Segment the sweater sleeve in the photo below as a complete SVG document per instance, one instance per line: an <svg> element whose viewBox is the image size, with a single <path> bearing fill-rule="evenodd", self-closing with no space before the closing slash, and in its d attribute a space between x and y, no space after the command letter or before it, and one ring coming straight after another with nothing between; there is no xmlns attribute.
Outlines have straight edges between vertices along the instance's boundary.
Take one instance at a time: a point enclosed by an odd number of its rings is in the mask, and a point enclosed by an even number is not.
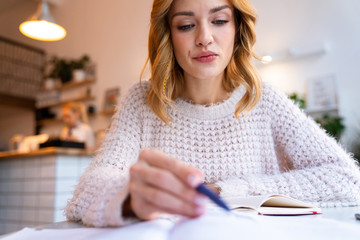
<svg viewBox="0 0 360 240"><path fill-rule="evenodd" d="M283 93L268 85L265 85L264 89L262 110L265 111L272 130L274 143L277 155L277 161L282 172L256 176L248 176L243 179L231 179L217 183L221 187L222 191L221 195L225 197L237 195L245 196L250 195L277 194L285 194L304 201L311 202L322 207L347 206L360 205L360 174L358 166L353 158L343 150L339 144L315 123L312 119L308 117Z"/></svg>
<svg viewBox="0 0 360 240"><path fill-rule="evenodd" d="M140 148L141 130L141 109L143 109L142 101L144 100L142 90L138 85L137 89L133 87L113 117L112 123L105 136L100 148L97 152L92 162L84 174L80 179L72 198L68 203L65 211L67 219L73 221L81 221L86 225L98 227L115 226L125 225L135 220L122 218L122 205L128 194L129 167L137 161Z"/></svg>

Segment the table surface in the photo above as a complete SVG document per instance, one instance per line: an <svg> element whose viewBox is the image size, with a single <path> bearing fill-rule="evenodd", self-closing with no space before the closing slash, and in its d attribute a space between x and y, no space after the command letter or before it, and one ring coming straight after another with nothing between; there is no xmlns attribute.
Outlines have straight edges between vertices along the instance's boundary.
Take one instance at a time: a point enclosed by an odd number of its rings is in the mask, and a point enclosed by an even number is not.
<svg viewBox="0 0 360 240"><path fill-rule="evenodd" d="M313 215L309 215L297 216L302 218L317 219L330 219L339 221L343 223L347 223L358 224L360 228L360 221L355 219L355 215L356 213L360 213L360 206L355 206L357 207L350 207L328 208L324 208L322 209L323 213L321 214ZM80 223L65 221L61 222L57 222L55 223L38 226L37 229L65 229L84 228L85 226ZM11 234L8 234L0 236L0 240L1 239ZM285 218L287 217L283 217L279 216L276 218ZM253 214L257 214L254 212L250 213Z"/></svg>
<svg viewBox="0 0 360 240"><path fill-rule="evenodd" d="M322 208L323 213L322 214L312 215L308 215L300 216L298 217L307 218L323 218L336 220L344 222L360 224L360 221L355 218L355 214L360 212L360 206L355 206L357 207L350 207L328 208ZM77 228L82 227L84 226L80 223L64 221L65 222L59 222L46 225L42 226L39 226L39 228L50 229L56 229ZM277 216L280 217L282 216Z"/></svg>

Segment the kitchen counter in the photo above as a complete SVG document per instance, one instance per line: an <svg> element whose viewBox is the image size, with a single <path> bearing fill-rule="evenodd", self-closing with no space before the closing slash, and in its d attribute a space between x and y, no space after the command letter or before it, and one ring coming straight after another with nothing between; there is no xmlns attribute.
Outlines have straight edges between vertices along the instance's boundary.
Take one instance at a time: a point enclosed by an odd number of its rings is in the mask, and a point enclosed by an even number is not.
<svg viewBox="0 0 360 240"><path fill-rule="evenodd" d="M0 234L18 230L25 226L35 226L41 224L47 224L66 220L63 211L67 203L71 198L79 179L91 162L94 153L81 149L69 148L49 147L25 153L7 152L0 153Z"/></svg>
<svg viewBox="0 0 360 240"><path fill-rule="evenodd" d="M53 147L47 147L45 148L41 148L37 150L28 152L0 152L0 160L8 158L13 158L24 157L22 158L38 156L51 155L55 155L53 154L60 155L58 154L64 155L85 156L91 156L95 153L93 151L89 151L84 149L71 148Z"/></svg>

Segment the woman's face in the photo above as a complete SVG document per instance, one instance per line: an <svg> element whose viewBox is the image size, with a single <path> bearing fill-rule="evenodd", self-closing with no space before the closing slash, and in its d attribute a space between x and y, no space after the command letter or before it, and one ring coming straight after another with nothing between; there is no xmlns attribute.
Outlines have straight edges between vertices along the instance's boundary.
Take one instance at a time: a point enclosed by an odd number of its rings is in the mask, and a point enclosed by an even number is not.
<svg viewBox="0 0 360 240"><path fill-rule="evenodd" d="M233 7L228 0L174 0L170 11L169 18L171 30L171 35L175 56L178 63L184 71L185 79L189 77L199 79L211 79L222 75L232 56L235 36L235 24L233 12Z"/></svg>
<svg viewBox="0 0 360 240"><path fill-rule="evenodd" d="M62 109L62 117L65 124L70 127L75 127L75 126L79 120L79 113L73 111L69 108L66 107Z"/></svg>

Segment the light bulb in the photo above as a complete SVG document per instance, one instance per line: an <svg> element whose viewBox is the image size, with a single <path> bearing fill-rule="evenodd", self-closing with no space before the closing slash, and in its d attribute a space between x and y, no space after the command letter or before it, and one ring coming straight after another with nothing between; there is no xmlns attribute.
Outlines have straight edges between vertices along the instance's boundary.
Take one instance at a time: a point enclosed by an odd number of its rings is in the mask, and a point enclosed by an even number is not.
<svg viewBox="0 0 360 240"><path fill-rule="evenodd" d="M267 56L263 56L261 59L261 62L265 64L269 63L273 60L271 56L269 55L265 55Z"/></svg>
<svg viewBox="0 0 360 240"><path fill-rule="evenodd" d="M66 35L66 31L64 28L57 24L43 20L32 20L30 21L26 21L20 24L19 29L24 35L30 38L38 40L47 41L55 41L63 39Z"/></svg>

